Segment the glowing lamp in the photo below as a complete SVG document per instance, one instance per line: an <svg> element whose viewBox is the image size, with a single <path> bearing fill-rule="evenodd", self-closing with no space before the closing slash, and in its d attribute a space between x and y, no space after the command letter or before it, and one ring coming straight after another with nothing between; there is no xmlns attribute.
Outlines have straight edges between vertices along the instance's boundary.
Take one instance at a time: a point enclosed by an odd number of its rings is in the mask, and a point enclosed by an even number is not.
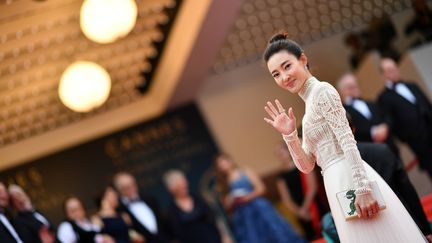
<svg viewBox="0 0 432 243"><path fill-rule="evenodd" d="M137 16L137 6L134 0L85 0L81 6L80 15L80 26L82 31L86 37L95 42L104 44L113 42L125 36L132 30L135 25Z"/></svg>
<svg viewBox="0 0 432 243"><path fill-rule="evenodd" d="M62 75L58 89L59 97L64 105L74 111L79 112L87 112L101 106L107 99L109 95L111 87L111 80L107 71L97 64L92 62L84 61L78 61L69 65Z"/></svg>

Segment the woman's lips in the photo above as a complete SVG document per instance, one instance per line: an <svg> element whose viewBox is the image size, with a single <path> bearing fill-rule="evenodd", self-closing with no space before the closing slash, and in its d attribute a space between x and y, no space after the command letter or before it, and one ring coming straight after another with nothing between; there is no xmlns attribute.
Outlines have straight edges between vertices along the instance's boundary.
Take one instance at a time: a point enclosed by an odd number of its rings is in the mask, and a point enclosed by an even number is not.
<svg viewBox="0 0 432 243"><path fill-rule="evenodd" d="M295 81L296 80L290 80L292 81L288 81L286 84L287 87L292 88L294 87Z"/></svg>

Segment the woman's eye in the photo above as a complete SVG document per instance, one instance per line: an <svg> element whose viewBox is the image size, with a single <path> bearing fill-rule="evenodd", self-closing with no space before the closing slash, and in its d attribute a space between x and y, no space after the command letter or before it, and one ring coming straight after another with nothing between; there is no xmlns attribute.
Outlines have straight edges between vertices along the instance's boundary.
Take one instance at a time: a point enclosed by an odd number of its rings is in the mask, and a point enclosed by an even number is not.
<svg viewBox="0 0 432 243"><path fill-rule="evenodd" d="M279 74L274 74L273 76L274 78L278 78L279 76Z"/></svg>
<svg viewBox="0 0 432 243"><path fill-rule="evenodd" d="M289 64L285 66L285 70L287 70L290 66L290 64Z"/></svg>

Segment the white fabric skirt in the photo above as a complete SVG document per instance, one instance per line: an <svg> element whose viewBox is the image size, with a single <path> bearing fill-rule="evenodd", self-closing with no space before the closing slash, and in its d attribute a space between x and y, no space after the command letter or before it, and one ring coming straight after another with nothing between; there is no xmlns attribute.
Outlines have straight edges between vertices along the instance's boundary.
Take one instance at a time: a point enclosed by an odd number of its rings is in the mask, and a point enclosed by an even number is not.
<svg viewBox="0 0 432 243"><path fill-rule="evenodd" d="M324 183L332 215L334 219L338 234L342 243L414 243L427 242L423 235L410 215L396 195L384 180L378 175L379 174L364 161L364 165L370 181L376 180L386 204L386 209L380 211L379 215L371 219L365 219L361 218L348 221L345 220L336 196L337 192L353 188L352 176L351 175L350 163L342 157L336 161L332 161L331 165L323 171Z"/></svg>

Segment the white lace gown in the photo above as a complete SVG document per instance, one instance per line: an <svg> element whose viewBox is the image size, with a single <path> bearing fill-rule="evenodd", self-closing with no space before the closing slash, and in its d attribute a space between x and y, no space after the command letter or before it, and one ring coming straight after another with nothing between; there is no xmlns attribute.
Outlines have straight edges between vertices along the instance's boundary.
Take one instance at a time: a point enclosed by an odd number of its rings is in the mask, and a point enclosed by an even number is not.
<svg viewBox="0 0 432 243"><path fill-rule="evenodd" d="M303 172L308 173L314 168L315 162L321 167L324 180L325 188L331 210L341 242L346 243L408 243L427 242L406 209L385 181L365 162L361 158L352 133L345 115L345 111L336 90L328 83L318 81L315 77L311 77L306 82L299 94L306 104L306 110L302 121L303 129L303 143L301 144L296 131L292 134L283 137L289 149L297 168ZM369 183L372 179L377 182L386 204L386 209L382 210L378 216L371 219L357 219L346 221L336 198L336 193L345 190L355 188L360 193L370 190Z"/></svg>

